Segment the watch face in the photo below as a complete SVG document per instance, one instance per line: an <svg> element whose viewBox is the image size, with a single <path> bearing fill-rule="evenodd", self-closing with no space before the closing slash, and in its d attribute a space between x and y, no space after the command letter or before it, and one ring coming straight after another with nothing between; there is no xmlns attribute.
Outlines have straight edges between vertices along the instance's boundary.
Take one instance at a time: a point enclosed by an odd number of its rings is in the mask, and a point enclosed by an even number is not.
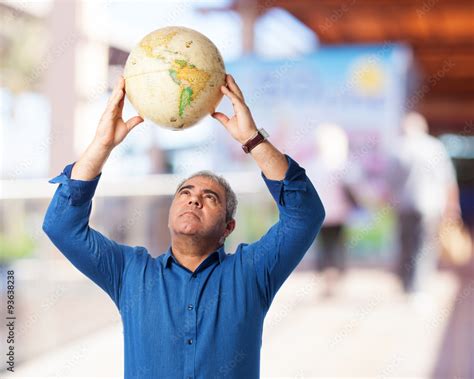
<svg viewBox="0 0 474 379"><path fill-rule="evenodd" d="M269 135L266 131L266 130L262 128L260 129L259 130L259 131L262 135L264 138L268 138L269 136Z"/></svg>

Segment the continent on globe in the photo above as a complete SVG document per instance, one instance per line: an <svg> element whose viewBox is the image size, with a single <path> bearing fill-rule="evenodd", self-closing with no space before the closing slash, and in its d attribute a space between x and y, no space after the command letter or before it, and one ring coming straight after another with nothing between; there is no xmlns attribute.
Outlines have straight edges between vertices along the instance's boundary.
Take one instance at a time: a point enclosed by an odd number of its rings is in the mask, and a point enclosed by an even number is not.
<svg viewBox="0 0 474 379"><path fill-rule="evenodd" d="M210 78L210 74L195 67L195 65L190 64L184 60L175 60L173 63L173 68L169 70L169 72L172 78L182 89L180 95L179 112L179 116L183 116L185 108L190 105L192 100L198 96L200 92L204 89Z"/></svg>
<svg viewBox="0 0 474 379"><path fill-rule="evenodd" d="M222 98L220 87L225 84L225 69L222 57L216 46L206 37L200 33L191 29L182 27L166 27L150 33L142 39L129 55L125 66L124 75L126 82L127 97L141 116L152 121L158 125L175 130L182 130L194 125L205 116L213 112Z"/></svg>

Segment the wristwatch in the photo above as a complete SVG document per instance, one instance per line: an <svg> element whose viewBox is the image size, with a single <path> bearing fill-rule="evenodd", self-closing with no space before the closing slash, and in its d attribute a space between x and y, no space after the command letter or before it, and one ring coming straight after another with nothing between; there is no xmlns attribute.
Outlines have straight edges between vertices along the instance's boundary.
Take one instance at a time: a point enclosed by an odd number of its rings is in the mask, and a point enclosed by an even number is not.
<svg viewBox="0 0 474 379"><path fill-rule="evenodd" d="M245 153L248 153L259 144L264 141L269 137L269 134L262 128L258 129L255 135L249 139L246 143L242 145L242 149L243 149Z"/></svg>

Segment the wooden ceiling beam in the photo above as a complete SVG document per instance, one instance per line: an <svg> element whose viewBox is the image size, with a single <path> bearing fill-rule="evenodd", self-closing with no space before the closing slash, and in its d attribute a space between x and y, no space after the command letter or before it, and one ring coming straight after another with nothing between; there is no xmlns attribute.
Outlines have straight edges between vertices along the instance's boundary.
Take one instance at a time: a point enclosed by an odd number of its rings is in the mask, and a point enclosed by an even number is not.
<svg viewBox="0 0 474 379"><path fill-rule="evenodd" d="M405 43L413 48L415 58L421 74L420 88L425 91L417 107L427 118L435 134L450 130L457 131L461 130L464 124L474 120L474 1L469 0L319 0L259 0L259 9L278 7L285 9L314 31L323 45L389 43Z"/></svg>

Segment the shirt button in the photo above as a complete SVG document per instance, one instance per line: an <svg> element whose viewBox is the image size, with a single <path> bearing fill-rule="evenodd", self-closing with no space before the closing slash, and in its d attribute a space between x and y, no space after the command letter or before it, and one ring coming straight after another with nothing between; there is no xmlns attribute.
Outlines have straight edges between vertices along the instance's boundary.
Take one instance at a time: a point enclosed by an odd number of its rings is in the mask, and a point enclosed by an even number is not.
<svg viewBox="0 0 474 379"><path fill-rule="evenodd" d="M188 310L193 310L193 308L194 308L192 304L189 304L188 306Z"/></svg>
<svg viewBox="0 0 474 379"><path fill-rule="evenodd" d="M195 274L194 272L192 275L193 278L196 278L197 276L196 272Z"/></svg>
<svg viewBox="0 0 474 379"><path fill-rule="evenodd" d="M193 340L192 339L188 339L187 342L190 346L193 342Z"/></svg>

